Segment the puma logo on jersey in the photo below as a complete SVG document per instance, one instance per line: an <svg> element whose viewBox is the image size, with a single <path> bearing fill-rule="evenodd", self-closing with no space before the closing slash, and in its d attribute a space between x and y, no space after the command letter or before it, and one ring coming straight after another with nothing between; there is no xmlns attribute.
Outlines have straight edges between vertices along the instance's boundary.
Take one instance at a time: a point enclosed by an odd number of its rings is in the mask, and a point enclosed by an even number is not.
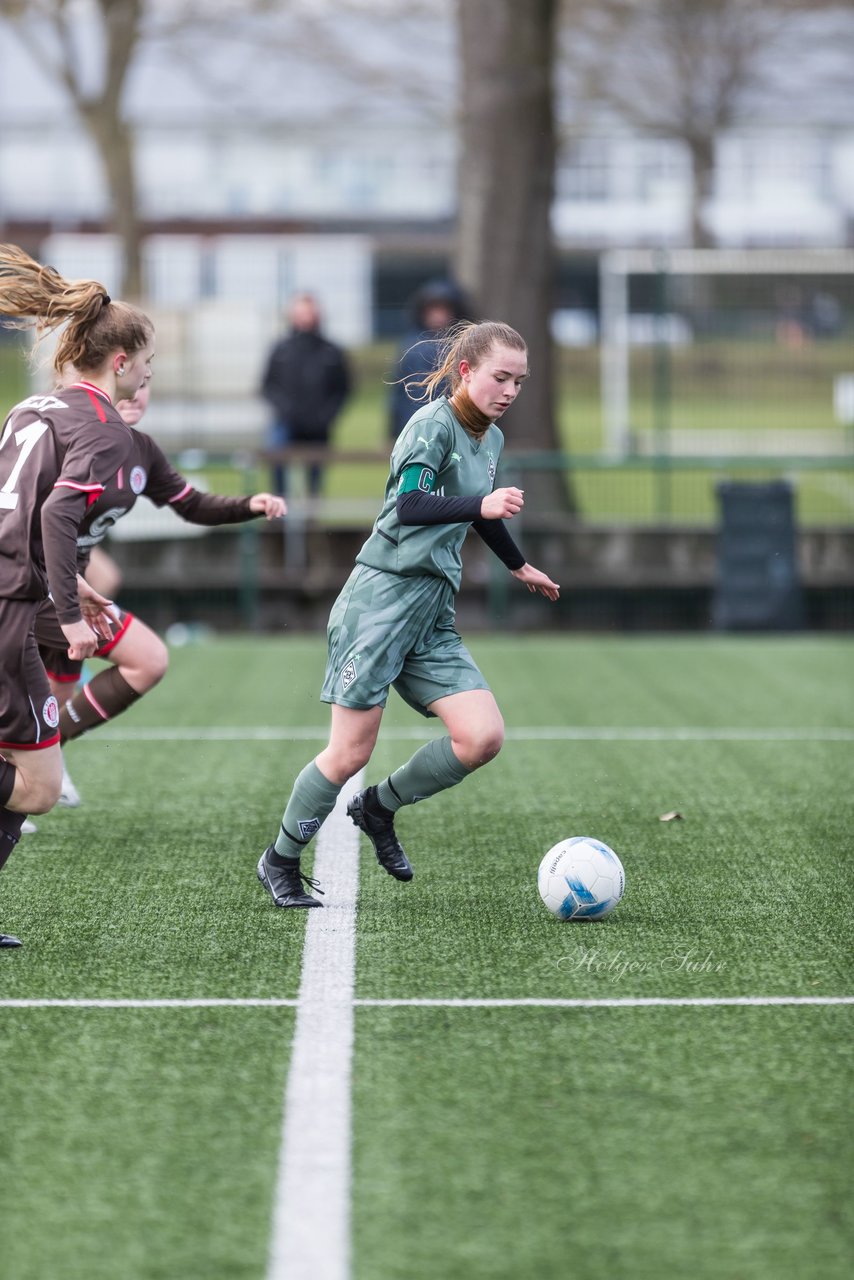
<svg viewBox="0 0 854 1280"><path fill-rule="evenodd" d="M458 462L462 461L462 456L456 452L452 452L450 460L453 462Z"/></svg>
<svg viewBox="0 0 854 1280"><path fill-rule="evenodd" d="M426 438L422 436L418 436L416 439L416 443L422 442L426 445L430 445L432 442L432 438Z"/></svg>

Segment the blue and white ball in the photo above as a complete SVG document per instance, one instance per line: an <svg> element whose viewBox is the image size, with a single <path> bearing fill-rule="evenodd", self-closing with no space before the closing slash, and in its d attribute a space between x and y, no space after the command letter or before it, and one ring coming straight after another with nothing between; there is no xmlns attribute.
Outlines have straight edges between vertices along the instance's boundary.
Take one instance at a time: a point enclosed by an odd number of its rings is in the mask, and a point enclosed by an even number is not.
<svg viewBox="0 0 854 1280"><path fill-rule="evenodd" d="M549 850L541 861L538 872L538 890L545 905L558 919L584 921L601 920L612 912L622 897L625 881L624 870L619 858L609 846L591 837L573 837L561 841Z"/></svg>

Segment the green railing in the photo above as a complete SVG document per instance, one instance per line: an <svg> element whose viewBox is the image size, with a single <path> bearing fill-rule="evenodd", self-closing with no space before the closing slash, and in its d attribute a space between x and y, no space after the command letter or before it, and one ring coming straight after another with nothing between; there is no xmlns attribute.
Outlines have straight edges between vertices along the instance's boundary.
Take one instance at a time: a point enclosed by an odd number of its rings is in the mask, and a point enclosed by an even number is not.
<svg viewBox="0 0 854 1280"><path fill-rule="evenodd" d="M526 489L526 507L511 527L519 542L548 564L559 565L567 602L548 614L525 611L542 625L557 625L583 591L661 591L709 590L709 560L719 519L716 488L719 482L785 479L792 485L797 513L818 588L848 589L854 510L854 455L835 458L610 458L510 451L505 455L499 481ZM286 518L278 527L255 521L210 531L206 548L172 546L193 532L182 522L144 502L114 529L114 550L126 570L125 591L138 597L128 606L156 611L158 600L180 599L180 618L192 622L210 606L221 606L249 629L269 625L270 610L286 610L297 626L308 616L319 629L317 605L340 588L379 509L387 477L387 456L379 451L329 454L324 497L305 497L305 472L318 453L293 449L286 454L293 487ZM212 491L245 495L268 487L270 456L247 451L220 453L195 451L174 454L176 465L193 482ZM466 553L468 583L484 588L483 607L491 624L503 624L517 605L507 573L475 540ZM576 508L549 505L563 483ZM119 555L119 543L135 543L124 555Z"/></svg>
<svg viewBox="0 0 854 1280"><path fill-rule="evenodd" d="M565 478L566 506L559 510L552 495L539 514L590 524L685 524L713 527L717 521L716 485L727 480L762 481L785 478L793 487L799 525L854 525L854 453L833 456L633 456L616 459L606 456L524 452L507 449L502 460L499 483L514 484L529 491L529 516L537 511L538 477L559 474ZM298 523L309 518L316 524L370 526L380 506L388 471L387 454L379 451L322 452L293 448L277 455L287 462L291 481L290 519ZM216 454L194 450L176 457L177 466L189 475L200 474L207 488L223 492L250 492L269 487L269 468L273 455L244 453ZM305 473L309 464L321 457L326 465L323 496L310 502L306 497Z"/></svg>
<svg viewBox="0 0 854 1280"><path fill-rule="evenodd" d="M503 475L524 488L530 479L546 472L560 472L566 477L568 498L575 518L585 523L668 524L690 524L714 526L717 520L716 484L729 479L756 482L785 478L793 486L798 521L802 525L854 525L854 455L793 457L701 456L677 457L665 454L614 459L604 455L582 456L507 452L503 464Z"/></svg>

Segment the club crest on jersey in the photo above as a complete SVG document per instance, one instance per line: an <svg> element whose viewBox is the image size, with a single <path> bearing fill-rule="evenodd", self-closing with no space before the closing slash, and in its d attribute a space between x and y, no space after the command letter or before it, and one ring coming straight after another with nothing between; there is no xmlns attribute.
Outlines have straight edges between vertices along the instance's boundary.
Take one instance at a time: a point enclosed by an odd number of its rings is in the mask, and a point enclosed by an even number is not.
<svg viewBox="0 0 854 1280"><path fill-rule="evenodd" d="M342 687L346 690L353 682L356 677L356 671L355 662L351 659L342 671L341 676Z"/></svg>
<svg viewBox="0 0 854 1280"><path fill-rule="evenodd" d="M307 841L320 829L321 823L318 818L298 822L300 834L303 841Z"/></svg>
<svg viewBox="0 0 854 1280"><path fill-rule="evenodd" d="M487 472L490 482L493 483L496 475L496 465L493 457L490 453L488 460Z"/></svg>
<svg viewBox="0 0 854 1280"><path fill-rule="evenodd" d="M129 478L129 482L131 490L135 495L139 495L144 491L147 479L147 474L144 468L140 466L134 466L131 470Z"/></svg>
<svg viewBox="0 0 854 1280"><path fill-rule="evenodd" d="M57 698L52 695L47 698L44 704L42 713L44 721L51 729L55 729L58 725L59 721L59 710Z"/></svg>

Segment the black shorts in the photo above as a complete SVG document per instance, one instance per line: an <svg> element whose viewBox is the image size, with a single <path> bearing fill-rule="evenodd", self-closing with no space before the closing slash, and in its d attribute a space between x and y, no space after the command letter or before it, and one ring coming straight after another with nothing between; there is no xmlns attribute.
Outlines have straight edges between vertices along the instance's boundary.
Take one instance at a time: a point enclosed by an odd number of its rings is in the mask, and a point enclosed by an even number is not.
<svg viewBox="0 0 854 1280"><path fill-rule="evenodd" d="M51 694L47 674L41 660L34 632L34 622L39 606L39 601L28 600L0 599L0 749L39 750L59 743L59 711L56 698Z"/></svg>
<svg viewBox="0 0 854 1280"><path fill-rule="evenodd" d="M53 601L48 598L41 603L35 620L34 629L40 655L49 677L57 683L77 683L80 679L83 661L69 659L67 642L57 617ZM105 659L125 633L134 616L113 605L117 621L113 626L113 634L110 640L101 644L94 656Z"/></svg>

